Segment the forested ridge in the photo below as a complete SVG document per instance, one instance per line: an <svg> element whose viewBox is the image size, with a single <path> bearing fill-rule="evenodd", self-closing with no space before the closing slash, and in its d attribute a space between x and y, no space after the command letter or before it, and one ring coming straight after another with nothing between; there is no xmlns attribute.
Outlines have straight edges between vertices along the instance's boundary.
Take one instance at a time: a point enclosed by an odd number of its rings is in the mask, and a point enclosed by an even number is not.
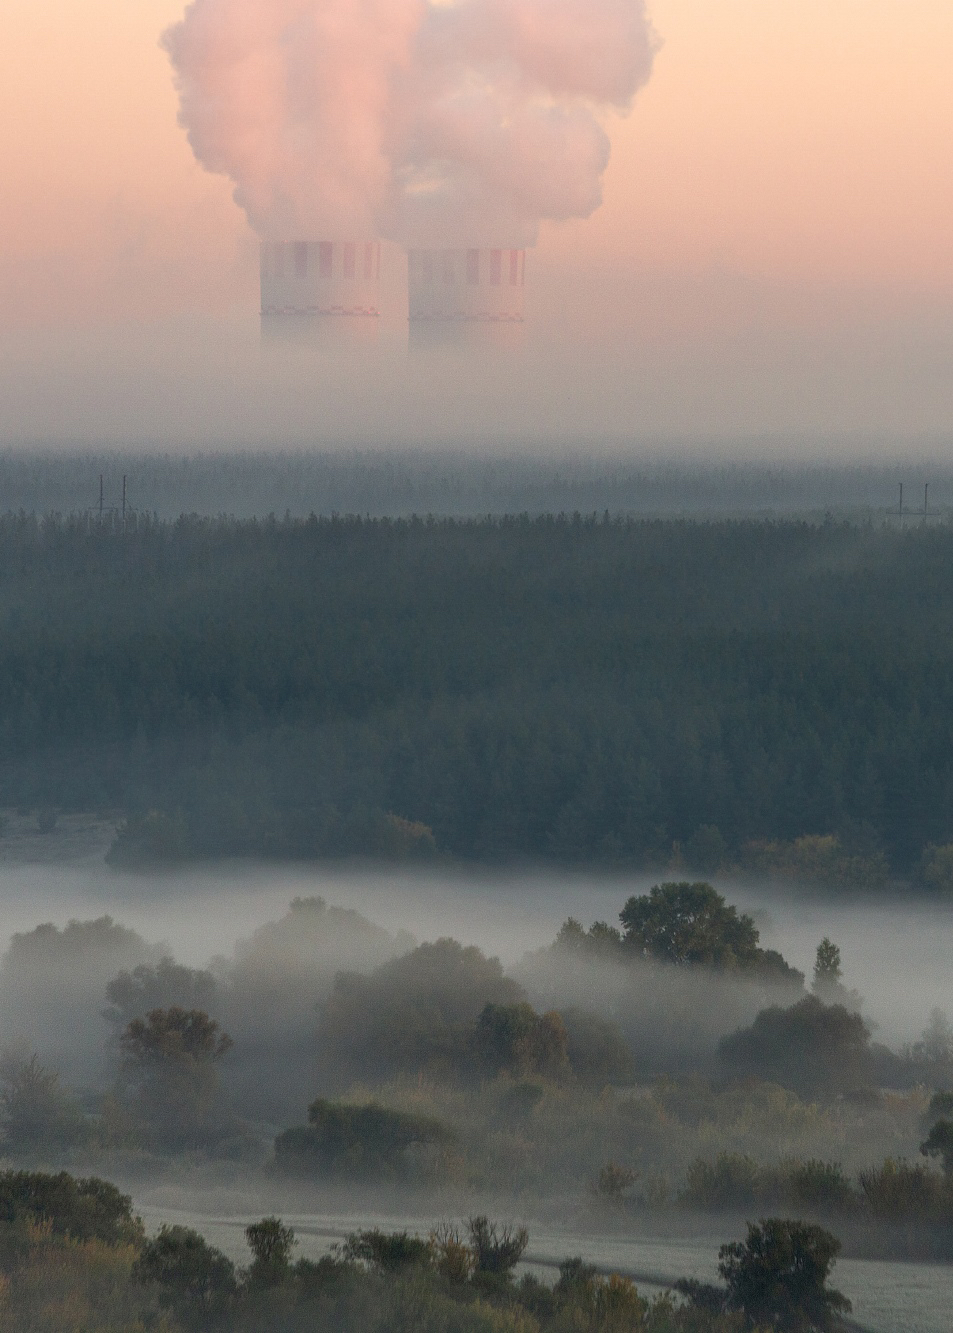
<svg viewBox="0 0 953 1333"><path fill-rule="evenodd" d="M953 532L945 526L908 529L835 523L646 521L574 516L462 520L326 518L275 520L45 518L20 514L0 518L0 804L120 810L134 820L157 810L169 854L317 855L400 851L417 824L427 825L439 852L461 858L539 857L613 864L659 864L701 827L716 828L729 856L753 841L833 833L849 848L884 850L894 870L908 872L927 845L953 841Z"/></svg>

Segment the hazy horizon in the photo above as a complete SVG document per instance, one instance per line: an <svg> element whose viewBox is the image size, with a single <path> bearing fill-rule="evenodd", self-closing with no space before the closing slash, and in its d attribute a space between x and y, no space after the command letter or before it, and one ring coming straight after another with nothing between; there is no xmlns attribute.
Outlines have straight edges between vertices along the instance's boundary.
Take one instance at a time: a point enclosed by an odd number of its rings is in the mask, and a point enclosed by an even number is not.
<svg viewBox="0 0 953 1333"><path fill-rule="evenodd" d="M756 457L881 457L947 450L953 435L953 249L948 242L953 180L946 147L952 126L945 65L953 18L938 0L899 7L884 0L831 10L817 1L783 12L742 0L717 8L654 0L647 13L659 41L652 66L634 64L616 92L620 105L642 78L631 112L597 112L611 151L602 179L602 205L582 218L544 221L527 263L527 320L518 349L407 353L404 256L393 243L385 248L382 314L374 346L357 346L348 332L324 329L316 346L260 337L257 240L225 177L202 170L179 123L174 75L160 35L183 16L182 0L151 0L132 9L113 0L59 7L56 26L25 0L14 0L0 64L5 186L0 212L0 389L5 405L0 447L153 444L164 448L445 446L499 450ZM38 86L58 90L38 103Z"/></svg>

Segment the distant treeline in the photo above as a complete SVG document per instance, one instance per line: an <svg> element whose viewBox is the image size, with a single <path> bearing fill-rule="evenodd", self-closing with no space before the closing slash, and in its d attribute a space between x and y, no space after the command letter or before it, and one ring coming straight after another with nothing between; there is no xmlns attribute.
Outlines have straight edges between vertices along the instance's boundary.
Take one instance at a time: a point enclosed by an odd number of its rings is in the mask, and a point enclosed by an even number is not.
<svg viewBox="0 0 953 1333"><path fill-rule="evenodd" d="M117 860L246 854L284 856L437 854L476 859L530 858L636 866L694 859L705 871L724 865L846 864L841 880L914 870L924 855L942 881L946 861L935 850L953 842L953 529L791 522L668 522L581 516L471 520L275 519L39 519L21 514L0 521L0 805L115 810L130 817Z"/></svg>
<svg viewBox="0 0 953 1333"><path fill-rule="evenodd" d="M105 507L121 504L123 474L128 476L128 505L138 511L173 519L184 513L241 517L349 513L396 517L419 513L461 517L518 513L601 512L647 515L735 515L770 512L779 515L882 513L897 506L900 482L905 483L905 510L922 506L924 482L930 482L930 508L949 506L953 496L953 472L948 463L905 460L903 464L743 463L720 460L676 463L626 457L606 443L604 451L559 458L488 456L448 451L205 453L181 456L143 453L0 454L0 512L73 513L99 509L99 476L103 477Z"/></svg>

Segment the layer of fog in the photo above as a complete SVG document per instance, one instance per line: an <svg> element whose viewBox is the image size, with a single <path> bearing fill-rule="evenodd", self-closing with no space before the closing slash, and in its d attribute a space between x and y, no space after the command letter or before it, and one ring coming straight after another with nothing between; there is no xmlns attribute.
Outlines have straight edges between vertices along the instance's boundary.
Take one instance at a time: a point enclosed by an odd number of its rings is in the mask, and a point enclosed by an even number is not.
<svg viewBox="0 0 953 1333"><path fill-rule="evenodd" d="M353 909L394 935L405 932L421 943L449 936L500 957L507 968L516 968L526 953L551 944L561 924L571 915L587 926L597 919L618 925L618 913L629 895L642 893L660 876L618 877L527 871L494 874L241 866L173 875L124 877L104 870L27 866L0 868L0 946L5 947L11 936L48 920L62 927L71 919L88 920L107 913L189 967L204 967L214 956L231 955L236 944L265 923L283 917L292 898L319 895L330 904ZM822 896L715 880L728 899L754 914L765 947L776 949L810 978L816 946L824 936L832 938L842 950L845 983L864 996L864 1016L875 1024L877 1039L895 1046L916 1039L935 1006L953 1014L953 983L948 962L953 952L953 914L948 905L909 897L836 900Z"/></svg>
<svg viewBox="0 0 953 1333"><path fill-rule="evenodd" d="M473 345L419 349L404 314L381 320L371 339L356 340L344 321L262 343L254 257L249 258L239 310L203 314L190 305L114 323L90 323L84 312L70 312L69 321L0 330L0 442L9 446L298 447L467 447L491 451L565 448L606 453L631 450L761 458L891 456L909 448L942 451L953 430L953 387L948 372L953 341L953 318L941 299L924 298L899 306L893 294L777 289L742 274L705 272L674 276L620 271L618 265L569 271L538 256L528 268L528 318L517 339Z"/></svg>

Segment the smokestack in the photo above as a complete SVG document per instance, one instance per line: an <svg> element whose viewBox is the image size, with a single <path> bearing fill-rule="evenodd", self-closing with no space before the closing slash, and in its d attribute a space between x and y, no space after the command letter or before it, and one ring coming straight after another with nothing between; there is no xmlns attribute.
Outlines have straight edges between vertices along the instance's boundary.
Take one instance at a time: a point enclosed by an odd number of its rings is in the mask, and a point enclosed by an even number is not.
<svg viewBox="0 0 953 1333"><path fill-rule="evenodd" d="M446 348L511 347L520 342L524 322L525 248L439 248L408 251L408 296L409 344L413 349Z"/></svg>
<svg viewBox="0 0 953 1333"><path fill-rule="evenodd" d="M182 121L199 162L234 181L234 196L260 237L381 237L411 250L411 329L427 321L514 328L522 319L523 250L415 249L506 240L518 246L534 245L542 221L589 217L599 206L610 147L604 121L627 110L650 75L657 43L643 0L466 0L465 4L390 0L190 0L183 17L162 38L174 67ZM376 241L271 241L262 245L262 311L368 315L379 310ZM519 279L509 281L515 253Z"/></svg>
<svg viewBox="0 0 953 1333"><path fill-rule="evenodd" d="M409 321L468 321L492 323L523 323L524 313L525 249L411 249L408 254Z"/></svg>
<svg viewBox="0 0 953 1333"><path fill-rule="evenodd" d="M299 315L375 318L380 315L380 243L375 241L359 242L318 241L274 242L262 242L260 252L261 310L262 316Z"/></svg>

